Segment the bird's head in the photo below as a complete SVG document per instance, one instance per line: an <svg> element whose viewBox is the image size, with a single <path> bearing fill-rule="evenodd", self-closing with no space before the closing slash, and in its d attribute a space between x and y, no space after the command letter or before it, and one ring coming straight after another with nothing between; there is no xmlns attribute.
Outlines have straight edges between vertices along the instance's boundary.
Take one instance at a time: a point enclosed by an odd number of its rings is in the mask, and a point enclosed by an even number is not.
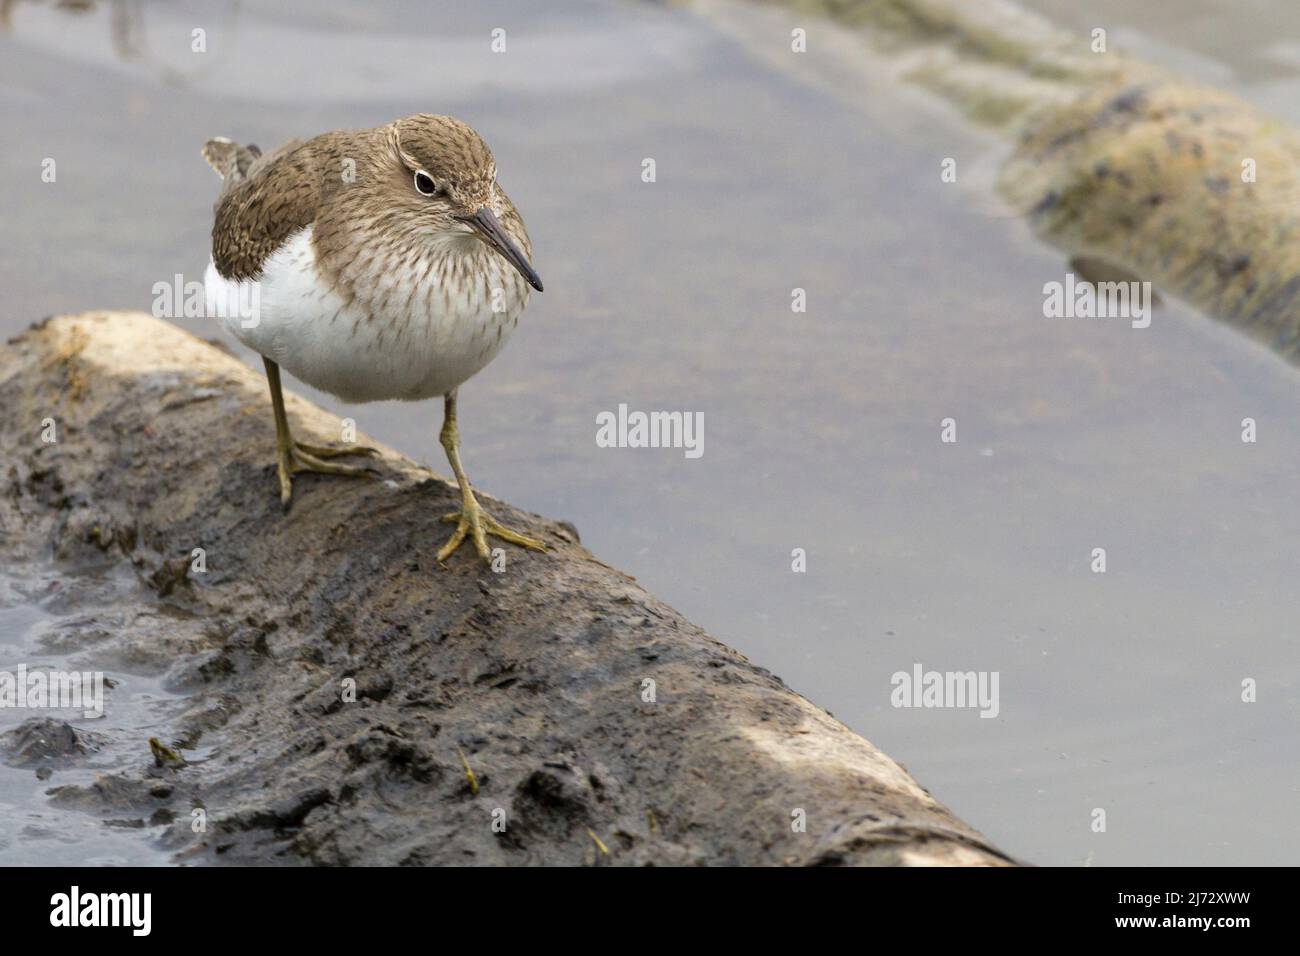
<svg viewBox="0 0 1300 956"><path fill-rule="evenodd" d="M543 291L542 280L499 218L508 203L496 183L496 164L488 146L473 128L449 116L419 114L396 121L388 127L388 141L392 150L393 168L388 187L397 194L398 205L408 222L415 222L437 243L480 240L510 263L535 290Z"/></svg>

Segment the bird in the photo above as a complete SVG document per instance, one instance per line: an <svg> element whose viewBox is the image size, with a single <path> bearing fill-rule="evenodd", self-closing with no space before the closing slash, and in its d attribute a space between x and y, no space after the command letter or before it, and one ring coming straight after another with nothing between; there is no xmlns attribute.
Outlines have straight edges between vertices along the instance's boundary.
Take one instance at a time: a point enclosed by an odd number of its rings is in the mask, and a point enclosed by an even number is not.
<svg viewBox="0 0 1300 956"><path fill-rule="evenodd" d="M210 260L205 273L205 301L235 337L263 357L276 430L277 468L282 506L290 507L294 474L304 472L352 476L374 475L373 467L333 461L340 456L378 454L371 447L315 445L292 438L281 389L280 369L347 402L444 398L440 440L460 490L460 509L442 519L457 526L435 556L441 565L467 540L490 563L489 535L528 549L545 551L544 542L505 527L480 506L462 464L457 416L457 389L499 354L516 327L533 291L541 292L544 284L532 264L532 246L521 215L498 183L496 161L484 140L471 126L450 116L420 113L369 129L330 131L309 140L292 140L269 152L222 137L210 139L200 153L223 179L215 206ZM251 311L229 308L231 302L252 302Z"/></svg>

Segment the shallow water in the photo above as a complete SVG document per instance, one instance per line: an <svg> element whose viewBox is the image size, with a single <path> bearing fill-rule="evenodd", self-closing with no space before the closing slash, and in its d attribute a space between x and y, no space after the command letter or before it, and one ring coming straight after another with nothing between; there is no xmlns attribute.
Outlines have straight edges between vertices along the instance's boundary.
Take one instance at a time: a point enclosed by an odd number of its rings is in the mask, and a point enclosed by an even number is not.
<svg viewBox="0 0 1300 956"><path fill-rule="evenodd" d="M754 11L743 27L656 5L564 1L547 4L429 4L247 3L234 7L144 3L128 60L114 49L108 6L78 16L20 3L0 41L0 180L5 212L0 333L11 334L41 315L95 307L150 308L154 282L202 276L215 180L196 152L215 133L262 144L423 110L455 113L478 127L496 152L501 179L528 221L545 285L504 354L462 390L462 429L469 475L514 504L576 523L586 545L886 749L938 797L1010 852L1041 864L1283 863L1295 860L1300 762L1294 547L1300 524L1292 499L1300 442L1292 423L1300 375L1267 352L1173 302L1143 331L1120 320L1044 320L1041 285L1064 277L1065 263L981 194L997 149L909 91L840 54L855 45L818 24L807 60L787 61L789 22L780 11ZM918 662L928 669L1000 672L1000 714L892 708L890 676ZM596 447L596 414L619 406L703 412L705 453ZM437 403L348 406L302 389L378 438L443 471ZM1238 71L1237 51L1219 61L1238 91L1276 107L1274 90L1300 78L1295 56L1254 77ZM0 779L0 832L42 801ZM127 855L138 835L103 834L84 856ZM24 837L0 843L0 862L32 861L36 846ZM940 184L938 161L959 156L962 186ZM1177 22L1151 45L1196 48ZM1092 548L1107 548L1107 574L1089 571ZM208 53L189 53L193 28L207 29ZM1240 442L1242 418L1259 422L1259 442ZM507 53L489 52L492 28L507 29ZM1258 703L1240 702L1242 679L1258 680ZM956 419L957 443L940 443L940 420ZM42 158L57 159L57 183L40 182ZM791 549L807 549L807 573L791 573ZM807 290L808 312L791 313L792 288ZM642 158L656 159L657 182L640 181ZM1097 807L1107 810L1107 833L1089 829ZM1130 28L1136 38L1165 22L1148 18Z"/></svg>
<svg viewBox="0 0 1300 956"><path fill-rule="evenodd" d="M181 698L167 690L159 673L145 673L110 654L84 649L75 637L96 611L136 591L139 586L130 573L118 567L110 571L83 568L79 574L50 564L0 574L0 673L17 674L19 669L102 674L105 681L102 716L86 716L86 708L34 709L25 706L0 708L0 735L34 718L65 720L86 735L87 754L47 764L53 772L42 780L35 769L46 761L21 766L0 762L0 865L165 865L171 855L155 841L161 831L121 816L105 818L51 802L47 796L53 788L92 785L100 775L135 771L150 761L149 736L167 737L168 722L179 712Z"/></svg>

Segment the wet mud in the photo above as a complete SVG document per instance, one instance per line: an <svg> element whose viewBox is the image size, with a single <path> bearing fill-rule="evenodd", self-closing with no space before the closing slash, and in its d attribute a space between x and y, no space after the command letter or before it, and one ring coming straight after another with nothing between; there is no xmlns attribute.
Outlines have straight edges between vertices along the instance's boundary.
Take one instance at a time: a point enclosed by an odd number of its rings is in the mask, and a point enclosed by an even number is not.
<svg viewBox="0 0 1300 956"><path fill-rule="evenodd" d="M75 592L80 565L120 571L127 580L62 637L86 663L157 674L176 703L174 718L131 744L130 758L89 782L51 786L50 802L138 833L181 863L362 864L1005 864L1007 858L938 803L894 761L763 669L715 640L581 546L572 528L487 499L500 517L547 541L548 554L510 553L498 574L465 551L440 568L433 557L458 494L444 479L386 450L375 481L300 475L287 514L277 500L265 382L241 361L183 331L139 313L100 313L50 320L17 337L0 354L4 466L0 511L5 562L52 562ZM36 766L83 758L102 730L38 720L5 735L5 760ZM298 398L287 395L292 425L302 439L338 440L340 421ZM112 729L117 704L108 689L103 724ZM53 419L57 441L42 441L43 423Z"/></svg>

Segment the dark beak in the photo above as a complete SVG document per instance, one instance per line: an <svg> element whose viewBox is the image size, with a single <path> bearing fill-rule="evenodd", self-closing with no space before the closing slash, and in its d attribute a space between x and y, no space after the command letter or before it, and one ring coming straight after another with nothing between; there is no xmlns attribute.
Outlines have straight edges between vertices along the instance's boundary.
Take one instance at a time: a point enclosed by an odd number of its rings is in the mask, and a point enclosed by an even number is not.
<svg viewBox="0 0 1300 956"><path fill-rule="evenodd" d="M484 207L473 215L459 218L476 230L481 239L503 256L536 291L544 291L541 279L489 209Z"/></svg>

